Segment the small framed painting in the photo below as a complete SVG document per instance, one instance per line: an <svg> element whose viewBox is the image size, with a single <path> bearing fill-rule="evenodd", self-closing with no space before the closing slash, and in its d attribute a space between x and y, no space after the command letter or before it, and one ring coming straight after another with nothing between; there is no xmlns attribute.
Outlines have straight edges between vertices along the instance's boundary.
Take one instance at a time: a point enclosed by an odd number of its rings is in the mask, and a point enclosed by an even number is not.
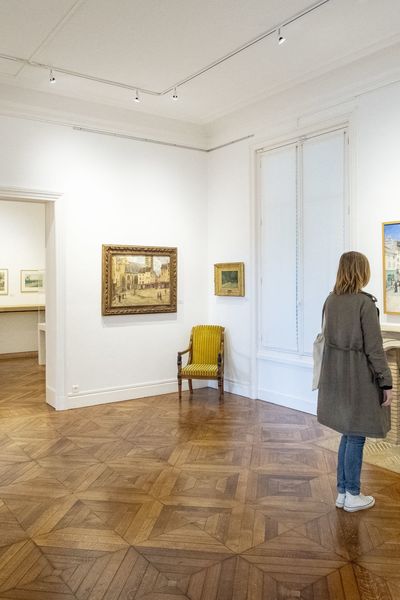
<svg viewBox="0 0 400 600"><path fill-rule="evenodd" d="M102 245L102 315L121 315L155 313L177 312L177 248L129 246L114 246Z"/></svg>
<svg viewBox="0 0 400 600"><path fill-rule="evenodd" d="M8 270L6 269L0 269L0 295L8 295Z"/></svg>
<svg viewBox="0 0 400 600"><path fill-rule="evenodd" d="M400 221L382 223L382 229L383 251L383 269L384 307L384 313L389 314L400 315Z"/></svg>
<svg viewBox="0 0 400 600"><path fill-rule="evenodd" d="M214 275L215 295L222 296L245 296L244 269L244 262L239 262L237 263L219 263L214 265Z"/></svg>
<svg viewBox="0 0 400 600"><path fill-rule="evenodd" d="M44 292L44 270L21 270L21 293L27 293Z"/></svg>

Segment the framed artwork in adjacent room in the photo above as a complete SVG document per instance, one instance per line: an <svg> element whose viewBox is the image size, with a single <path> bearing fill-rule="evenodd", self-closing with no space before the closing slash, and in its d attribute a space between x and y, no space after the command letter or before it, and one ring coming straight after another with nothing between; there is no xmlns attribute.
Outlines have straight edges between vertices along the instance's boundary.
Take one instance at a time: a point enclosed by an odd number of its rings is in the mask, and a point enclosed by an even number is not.
<svg viewBox="0 0 400 600"><path fill-rule="evenodd" d="M21 270L21 293L44 292L44 270Z"/></svg>
<svg viewBox="0 0 400 600"><path fill-rule="evenodd" d="M8 295L8 270L6 269L0 269L0 295Z"/></svg>
<svg viewBox="0 0 400 600"><path fill-rule="evenodd" d="M383 277L384 299L384 312L387 314L400 314L400 220L398 221L383 223L382 227L383 253Z"/></svg>
<svg viewBox="0 0 400 600"><path fill-rule="evenodd" d="M121 246L103 245L102 250L102 315L118 315L177 312L177 249L164 247Z"/></svg>
<svg viewBox="0 0 400 600"><path fill-rule="evenodd" d="M238 262L236 263L219 263L214 265L214 275L215 295L222 296L245 296L244 269L244 262Z"/></svg>

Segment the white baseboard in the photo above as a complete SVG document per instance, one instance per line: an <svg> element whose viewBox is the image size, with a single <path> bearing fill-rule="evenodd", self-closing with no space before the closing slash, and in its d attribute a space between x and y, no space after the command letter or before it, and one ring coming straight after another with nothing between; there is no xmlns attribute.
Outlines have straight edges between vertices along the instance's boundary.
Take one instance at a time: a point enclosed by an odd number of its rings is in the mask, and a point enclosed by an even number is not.
<svg viewBox="0 0 400 600"><path fill-rule="evenodd" d="M57 408L56 393L54 389L48 386L46 386L46 403L50 405L52 407L56 409Z"/></svg>
<svg viewBox="0 0 400 600"><path fill-rule="evenodd" d="M385 323L381 323L381 330L385 332L400 332L400 324L398 323L387 322Z"/></svg>
<svg viewBox="0 0 400 600"><path fill-rule="evenodd" d="M126 387L118 387L86 391L75 394L71 393L67 396L65 409L80 408L90 406L123 401L171 393L177 393L178 389L177 379L172 379L156 382L144 383ZM207 382L200 381L193 381L193 387L197 389L203 387L207 387ZM188 388L188 383L184 381L182 388L185 392Z"/></svg>
<svg viewBox="0 0 400 600"><path fill-rule="evenodd" d="M87 391L76 394L68 394L63 409L71 409L136 399L171 393L177 393L177 381L173 379L156 382L139 384L127 387L119 387ZM316 400L314 401L265 389L258 389L257 399L311 414L316 414ZM225 379L224 386L226 392L246 397L251 397L251 386L247 383L243 384L229 379ZM52 388L46 387L46 402L57 410L56 394ZM217 381L211 381L193 380L193 387L197 389L207 387L217 388ZM188 391L188 383L183 380L183 390Z"/></svg>
<svg viewBox="0 0 400 600"><path fill-rule="evenodd" d="M230 393L246 397L251 398L251 387L250 383L242 383L238 381L229 379L230 378L224 378L224 391ZM213 380L208 381L208 386L217 389L218 385L217 381Z"/></svg>
<svg viewBox="0 0 400 600"><path fill-rule="evenodd" d="M224 388L226 392L246 397L251 397L250 384L244 383L245 384L227 379L224 382Z"/></svg>
<svg viewBox="0 0 400 600"><path fill-rule="evenodd" d="M316 400L314 401L302 398L284 394L269 390L259 389L258 392L258 399L275 404L304 412L311 414L316 415Z"/></svg>

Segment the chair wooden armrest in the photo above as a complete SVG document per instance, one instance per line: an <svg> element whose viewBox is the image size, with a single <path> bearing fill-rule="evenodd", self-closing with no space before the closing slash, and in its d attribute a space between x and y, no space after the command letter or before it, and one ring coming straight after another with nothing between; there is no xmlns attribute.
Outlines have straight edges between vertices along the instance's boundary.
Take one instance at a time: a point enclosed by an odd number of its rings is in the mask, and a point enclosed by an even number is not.
<svg viewBox="0 0 400 600"><path fill-rule="evenodd" d="M182 356L187 353L191 351L191 345L190 347L183 351L178 351L177 356L177 363L178 367L181 367L182 363Z"/></svg>
<svg viewBox="0 0 400 600"><path fill-rule="evenodd" d="M178 351L178 356L183 356L181 355L188 353L186 352L190 352L191 348L191 347L187 348L186 350L182 351Z"/></svg>

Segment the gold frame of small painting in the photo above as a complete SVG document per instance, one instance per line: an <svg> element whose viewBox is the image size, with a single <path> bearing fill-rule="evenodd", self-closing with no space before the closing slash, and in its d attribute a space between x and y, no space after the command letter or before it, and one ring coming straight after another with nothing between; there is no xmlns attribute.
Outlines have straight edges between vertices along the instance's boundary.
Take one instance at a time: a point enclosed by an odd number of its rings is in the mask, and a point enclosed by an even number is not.
<svg viewBox="0 0 400 600"><path fill-rule="evenodd" d="M220 296L245 296L244 267L244 262L236 262L234 263L218 263L214 265L214 277L215 295Z"/></svg>

